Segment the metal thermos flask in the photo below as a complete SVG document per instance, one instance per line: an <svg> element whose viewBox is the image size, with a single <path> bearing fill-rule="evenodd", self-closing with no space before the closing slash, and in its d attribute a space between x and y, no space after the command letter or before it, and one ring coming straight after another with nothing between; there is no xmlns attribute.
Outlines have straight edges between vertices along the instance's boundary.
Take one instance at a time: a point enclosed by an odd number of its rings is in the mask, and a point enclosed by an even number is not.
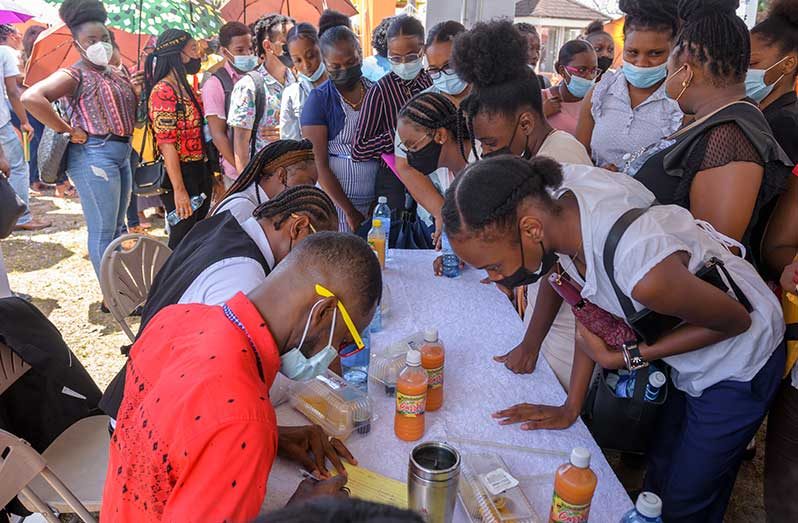
<svg viewBox="0 0 798 523"><path fill-rule="evenodd" d="M453 516L457 493L461 461L459 452L450 445L440 442L426 442L415 447L410 454L408 474L408 500L409 508L421 514L427 523L451 523Z"/></svg>

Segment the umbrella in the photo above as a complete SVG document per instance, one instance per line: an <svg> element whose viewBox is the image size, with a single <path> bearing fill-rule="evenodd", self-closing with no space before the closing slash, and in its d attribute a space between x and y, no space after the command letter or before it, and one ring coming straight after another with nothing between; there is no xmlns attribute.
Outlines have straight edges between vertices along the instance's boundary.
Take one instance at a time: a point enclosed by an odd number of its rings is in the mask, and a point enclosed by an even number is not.
<svg viewBox="0 0 798 523"><path fill-rule="evenodd" d="M69 30L63 23L43 31L39 36L34 44L25 77L25 85L29 86L45 78L60 68L70 66L79 60L80 56L73 44L73 38ZM151 38L145 35L141 39L141 44L139 44L139 35L129 33L118 29L114 29L114 35L119 46L123 65L130 67L136 64L140 48Z"/></svg>
<svg viewBox="0 0 798 523"><path fill-rule="evenodd" d="M0 24L14 24L24 22L34 17L37 13L33 12L28 8L21 7L19 0L0 0Z"/></svg>
<svg viewBox="0 0 798 523"><path fill-rule="evenodd" d="M262 15L269 13L279 13L290 16L300 22L307 22L317 25L320 16L324 9L332 9L349 16L357 15L357 10L349 0L229 0L221 9L222 16L227 20L235 20L247 23L255 21Z"/></svg>

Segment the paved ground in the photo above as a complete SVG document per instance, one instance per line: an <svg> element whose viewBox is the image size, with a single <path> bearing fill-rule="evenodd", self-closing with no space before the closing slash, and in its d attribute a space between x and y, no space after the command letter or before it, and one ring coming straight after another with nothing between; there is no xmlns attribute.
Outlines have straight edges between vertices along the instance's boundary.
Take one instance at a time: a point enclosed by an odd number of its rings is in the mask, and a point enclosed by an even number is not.
<svg viewBox="0 0 798 523"><path fill-rule="evenodd" d="M32 207L37 216L42 216L54 223L53 227L36 233L20 233L0 242L10 274L12 290L32 295L35 303L60 330L67 344L76 353L102 390L124 363L119 348L129 342L111 316L100 311L101 293L86 252L86 228L78 200L67 200L46 196L32 198ZM761 481L763 469L762 452L764 448L762 438L764 431L759 431L759 452L755 461L743 463L725 522L732 523L755 522L764 521ZM153 235L163 237L163 229L156 229ZM627 473L619 469L620 476L627 477ZM627 486L635 484L633 478ZM164 222L156 219L159 226Z"/></svg>

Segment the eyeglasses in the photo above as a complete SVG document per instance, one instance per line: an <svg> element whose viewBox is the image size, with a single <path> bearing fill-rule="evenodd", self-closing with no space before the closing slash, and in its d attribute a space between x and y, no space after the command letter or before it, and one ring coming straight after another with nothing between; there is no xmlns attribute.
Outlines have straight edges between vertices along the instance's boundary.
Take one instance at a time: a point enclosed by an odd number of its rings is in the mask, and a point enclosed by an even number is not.
<svg viewBox="0 0 798 523"><path fill-rule="evenodd" d="M456 74L452 67L448 63L441 68L428 68L427 71L432 80L437 80L443 75L451 76Z"/></svg>
<svg viewBox="0 0 798 523"><path fill-rule="evenodd" d="M337 307L355 343L359 349L363 349L365 346L348 312L340 299L339 299L330 291L318 283L315 286L315 290L317 294L323 297L333 297L337 298Z"/></svg>
<svg viewBox="0 0 798 523"><path fill-rule="evenodd" d="M420 53L415 53L402 56L389 56L388 59L391 63L395 64L410 63L417 61L423 57L423 52L418 52Z"/></svg>
<svg viewBox="0 0 798 523"><path fill-rule="evenodd" d="M407 145L403 142L399 143L399 148L402 152L407 153L415 152L419 150L419 144L427 138L431 138L433 135L430 133L425 133L422 137L417 140L411 145Z"/></svg>
<svg viewBox="0 0 798 523"><path fill-rule="evenodd" d="M580 67L564 66L565 70L572 74L575 74L579 76L593 78L597 77L601 73L601 69L597 67L593 68L585 67L584 66Z"/></svg>

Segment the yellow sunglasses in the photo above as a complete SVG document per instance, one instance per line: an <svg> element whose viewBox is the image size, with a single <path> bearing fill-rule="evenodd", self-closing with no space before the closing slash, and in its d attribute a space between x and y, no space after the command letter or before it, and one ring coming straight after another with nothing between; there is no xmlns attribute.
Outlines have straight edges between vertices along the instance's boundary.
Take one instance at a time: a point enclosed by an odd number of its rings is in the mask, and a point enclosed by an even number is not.
<svg viewBox="0 0 798 523"><path fill-rule="evenodd" d="M340 299L337 299L337 307L340 312L343 319L359 350L365 346L348 312ZM323 286L317 283L315 287L317 294L323 297L337 297L329 290Z"/></svg>

